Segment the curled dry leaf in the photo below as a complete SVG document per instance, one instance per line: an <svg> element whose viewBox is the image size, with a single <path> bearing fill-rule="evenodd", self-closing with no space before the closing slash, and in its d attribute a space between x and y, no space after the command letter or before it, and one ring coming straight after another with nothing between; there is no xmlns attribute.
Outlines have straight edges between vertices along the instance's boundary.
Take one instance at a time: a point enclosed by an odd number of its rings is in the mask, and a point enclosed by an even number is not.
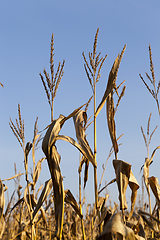
<svg viewBox="0 0 160 240"><path fill-rule="evenodd" d="M137 190L139 189L139 185L135 177L134 176L132 171L130 171L129 186L132 191L131 198L131 210L128 217L128 220L131 219L133 213L136 200L137 194Z"/></svg>
<svg viewBox="0 0 160 240"><path fill-rule="evenodd" d="M56 148L55 143L57 139L58 135L65 121L74 116L85 104L80 107L72 112L71 114L66 117L62 115L60 115L58 119L54 120L53 121L49 126L42 143L42 149L46 156L53 183L54 197L55 211L56 227L55 236L61 239L63 223L64 207L64 198L63 179L61 174L60 165L60 156Z"/></svg>
<svg viewBox="0 0 160 240"><path fill-rule="evenodd" d="M62 127L63 122L61 121L64 120L65 116L61 115L60 115L58 119L54 120L53 121L50 125L44 137L42 144L42 149L45 154L47 158L48 163L50 160L50 153L52 146L55 142L55 137L58 136L59 133Z"/></svg>
<svg viewBox="0 0 160 240"><path fill-rule="evenodd" d="M152 176L153 177L149 177L148 180L149 183L152 191L156 199L158 205L160 208L160 186L158 182L158 179L156 177Z"/></svg>
<svg viewBox="0 0 160 240"><path fill-rule="evenodd" d="M116 179L111 180L108 184L106 184L100 191L99 189L98 194L100 194L106 187L115 182L116 182Z"/></svg>
<svg viewBox="0 0 160 240"><path fill-rule="evenodd" d="M116 84L115 84L118 72L119 67L120 65L121 59L125 50L126 46L127 45L125 45L120 55L118 55L113 64L111 71L110 70L107 86L105 92L101 101L96 111L96 118L103 107L110 93L112 92L113 88L116 88Z"/></svg>
<svg viewBox="0 0 160 240"><path fill-rule="evenodd" d="M5 202L4 191L2 180L0 178L0 221L1 219L3 214Z"/></svg>
<svg viewBox="0 0 160 240"><path fill-rule="evenodd" d="M33 221L34 219L41 208L41 207L48 196L53 186L52 179L49 179L49 180L45 182L45 185L42 191L37 203L33 213Z"/></svg>
<svg viewBox="0 0 160 240"><path fill-rule="evenodd" d="M116 136L116 127L114 117L115 114L114 105L113 92L112 92L108 95L106 107L107 113L107 119L108 127L110 135L114 149L115 154L119 153L118 152L118 146Z"/></svg>
<svg viewBox="0 0 160 240"><path fill-rule="evenodd" d="M129 181L130 176L131 166L130 164L121 160L113 160L113 164L115 171L116 175L116 179L118 187L119 193L120 209L126 209L128 208L127 205L125 194Z"/></svg>
<svg viewBox="0 0 160 240"><path fill-rule="evenodd" d="M58 152L57 151L55 144L55 137L57 137L61 129L64 122L63 121L65 117L61 114L58 119L53 121L49 128L48 129L44 137L42 144L42 149L46 156L51 176L53 184L54 196L55 214L56 224L56 228L55 235L60 238L60 237L62 233L63 222L64 206L64 199L63 180L60 168L60 156Z"/></svg>
<svg viewBox="0 0 160 240"><path fill-rule="evenodd" d="M35 172L33 180L33 184L35 185L39 177L41 170L41 166L42 162L47 158L41 158L37 163L35 170Z"/></svg>
<svg viewBox="0 0 160 240"><path fill-rule="evenodd" d="M79 206L70 190L68 189L66 190L65 191L65 202L70 204L78 215L79 215L82 220L83 216L83 214L82 216Z"/></svg>
<svg viewBox="0 0 160 240"><path fill-rule="evenodd" d="M145 163L143 169L143 174L144 182L148 193L150 196L149 182L148 184L149 172L149 166L151 163L150 159L149 158L145 158Z"/></svg>
<svg viewBox="0 0 160 240"><path fill-rule="evenodd" d="M60 135L56 137L56 140L62 140L66 141L70 143L74 146L88 159L93 165L94 166L96 166L94 158L94 156L91 156L87 150L86 151L72 138L64 135ZM81 162L80 165L81 166L82 166ZM80 169L81 171L81 168Z"/></svg>
<svg viewBox="0 0 160 240"><path fill-rule="evenodd" d="M116 214L115 213L104 227L102 234L100 234L97 238L97 240L105 240L105 239L109 240L118 239L135 240L135 235L132 229L124 225L121 214L119 213Z"/></svg>
<svg viewBox="0 0 160 240"><path fill-rule="evenodd" d="M83 110L79 110L76 115L73 116L74 125L75 127L76 135L78 142L83 149L90 157L90 158L94 159L93 154L93 153L86 138L85 129L87 121L87 113ZM89 160L86 158L82 161L86 163L85 166L84 183L84 188L88 179L88 174Z"/></svg>
<svg viewBox="0 0 160 240"><path fill-rule="evenodd" d="M32 143L31 142L27 142L25 149L25 158L24 162L26 174L26 180L28 183L28 156L30 151L32 147Z"/></svg>
<svg viewBox="0 0 160 240"><path fill-rule="evenodd" d="M132 216L136 199L137 193L138 188L139 190L139 185L133 174L131 170L131 165L128 163L121 160L113 160L113 164L115 171L116 175L116 179L118 187L119 192L120 208L121 209L127 209L127 206L125 194L128 184L132 191L131 198L131 211L129 215L129 219Z"/></svg>

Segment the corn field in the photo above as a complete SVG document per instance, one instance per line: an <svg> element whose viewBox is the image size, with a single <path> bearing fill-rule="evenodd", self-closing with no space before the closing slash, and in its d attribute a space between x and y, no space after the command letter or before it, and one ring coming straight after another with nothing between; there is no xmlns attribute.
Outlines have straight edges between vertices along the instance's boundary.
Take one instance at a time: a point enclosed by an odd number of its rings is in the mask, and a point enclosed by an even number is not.
<svg viewBox="0 0 160 240"><path fill-rule="evenodd" d="M85 102L66 116L64 116L60 111L58 119L54 119L54 101L61 81L64 73L65 60L59 63L57 69L55 69L54 60L54 34L52 34L50 46L50 74L45 69L39 74L40 82L45 92L50 109L50 124L42 130L38 130L38 117L34 125L33 140L30 142L25 142L25 127L20 104L18 104L18 118L14 121L10 118L9 125L23 152L24 172L20 173L14 163L15 175L7 179L0 180L0 239L7 240L19 239L23 240L28 239L37 240L44 239L48 240L55 239L59 240L66 239L88 240L123 239L135 239L139 240L148 239L160 239L160 186L158 182L158 178L154 176L150 176L149 169L155 155L160 146L156 146L151 155L149 153L149 146L157 127L150 131L151 114L149 115L147 125L147 132L141 127L142 134L147 151L147 155L143 166L138 166L141 170L142 182L138 183L132 171L132 165L118 158L120 145L119 140L124 135L117 136L115 119L118 108L121 101L125 101L125 94L126 88L125 81L118 84L117 81L118 73L122 59L126 49L126 44L117 56L111 67L106 84L106 88L100 102L97 105L96 98L96 93L99 82L101 78L101 71L108 54L102 56L97 51L99 29L97 29L94 40L92 51L87 54L82 51L82 57L84 61L84 70L93 94L88 97L88 102ZM59 140L65 141L75 147L79 152L79 165L77 166L79 183L79 191L78 202L70 189L64 189L63 180L60 163L61 159L61 154L56 147ZM97 182L97 119L104 105L106 109L107 121L109 134L112 144L106 163L103 167L103 171L100 183ZM160 81L156 83L151 47L149 44L150 75L146 73L146 79L139 73L139 78L155 100L159 116L160 114L159 97ZM87 204L85 211L83 207L85 200L82 196L82 192L85 188L88 180L88 170L90 166L94 174L93 188L94 186L94 204ZM102 186L102 181L105 176L105 171L107 167L107 162L110 157L116 177L104 186ZM107 191L107 187L112 184L116 184L119 193L118 202L111 205ZM43 161L47 163L50 174L50 178L37 189ZM75 129L76 140L69 136L60 134L61 130L67 121L72 121ZM93 127L94 145L93 150L87 139L87 129L92 126ZM15 188L10 197L6 200L7 190L7 181L15 181ZM41 159L36 160L35 153L38 147L41 147L44 154ZM128 186L131 192L130 200L131 204L129 209L127 205L126 192ZM143 194L145 190L147 192L148 200L148 207L143 202ZM137 195L138 188L142 188L142 194L139 205ZM32 170L28 169L29 154L32 156ZM151 195L155 196L156 204L152 210ZM93 115L89 117L87 109L92 106L93 108ZM25 186L21 186L20 182L21 178L25 178ZM5 91L5 87L0 81L1 91ZM104 197L99 196L103 191Z"/></svg>

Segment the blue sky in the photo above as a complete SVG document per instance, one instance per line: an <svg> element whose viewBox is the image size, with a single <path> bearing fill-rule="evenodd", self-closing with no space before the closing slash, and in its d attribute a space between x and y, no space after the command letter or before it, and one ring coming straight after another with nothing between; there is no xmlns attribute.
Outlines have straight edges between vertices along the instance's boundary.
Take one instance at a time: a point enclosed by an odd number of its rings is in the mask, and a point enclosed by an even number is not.
<svg viewBox="0 0 160 240"><path fill-rule="evenodd" d="M157 124L158 128L153 137L150 147L150 154L159 144L159 117L156 104L139 77L140 72L145 78L145 72L150 73L148 47L151 43L153 61L155 68L155 75L158 84L160 73L159 67L160 55L160 35L159 31L160 21L159 11L160 7L159 1L113 1L99 0L75 1L71 0L63 1L29 1L0 1L0 67L1 71L0 80L5 88L0 88L0 107L1 113L0 136L1 165L0 178L5 179L14 175L14 163L16 163L18 171L24 172L23 159L23 151L8 125L10 116L14 122L17 117L17 105L20 103L22 116L25 122L25 134L26 142L32 141L34 122L38 116L39 131L43 129L50 123L50 110L39 75L45 68L49 73L50 42L52 33L54 33L55 63L56 70L59 62L65 59L64 75L60 84L54 105L54 118L58 118L60 114L67 115L81 105L87 102L92 93L89 83L84 70L82 52L84 51L86 56L92 51L94 38L97 28L99 28L98 45L97 50L103 56L108 55L102 70L102 76L97 85L97 106L101 100L106 87L109 72L115 59L126 43L127 47L119 71L117 84L126 79L126 93L120 104L116 117L117 136L124 134L120 142L124 144L119 149L118 158L132 164L132 170L141 186L141 176L139 172L147 153L140 128L142 125L145 131L149 115L152 111L151 126L151 132ZM65 189L70 189L77 199L78 191L78 166L79 152L67 143L57 142L58 150L62 157L61 166ZM97 117L97 142L98 184L102 173L102 166L105 162L111 147L111 141L108 133L105 106ZM93 170L90 164L89 178L85 192L88 204L94 201L93 186ZM111 180L115 177L112 161L114 156L109 159L102 185ZM153 163L150 168L150 174L158 178L160 152L157 151ZM72 119L64 125L61 133L75 138L75 132ZM47 162L43 162L41 175L39 182L43 183L50 178ZM118 202L117 185L107 187L112 200ZM93 125L87 131L87 139L93 149ZM14 182L6 182L9 188L9 194L14 190ZM36 161L44 156L40 148L36 154ZM90 104L88 116L93 115L93 105ZM24 187L24 181L22 176L21 181ZM127 196L131 195L129 190ZM32 166L30 158L30 167Z"/></svg>

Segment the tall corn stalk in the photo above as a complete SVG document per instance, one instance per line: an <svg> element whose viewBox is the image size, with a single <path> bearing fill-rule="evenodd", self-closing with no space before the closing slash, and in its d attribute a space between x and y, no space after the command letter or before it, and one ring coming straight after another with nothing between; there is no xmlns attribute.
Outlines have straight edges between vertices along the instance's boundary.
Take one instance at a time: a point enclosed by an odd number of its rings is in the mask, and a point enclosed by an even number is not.
<svg viewBox="0 0 160 240"><path fill-rule="evenodd" d="M117 155L118 151L118 146L116 138L116 134L114 117L121 99L124 95L126 86L124 86L120 95L120 97L118 93L118 88L125 82L123 81L117 88L116 83L116 81L121 60L126 47L126 44L124 47L120 55L118 55L115 61L109 74L108 83L107 82L107 87L100 103L96 109L96 85L99 80L101 76L100 72L105 60L107 56L100 58L101 53L97 54L97 41L99 29L98 28L95 37L93 48L93 53L89 53L89 60L91 67L89 66L83 51L83 57L85 62L84 67L90 84L92 88L94 101L94 159L95 163L94 172L94 180L95 198L95 202L96 208L100 219L100 215L98 207L98 200L97 179L97 159L96 161L97 153L97 147L96 126L96 118L106 102L107 104L107 119L109 131L113 146L115 154L115 158L118 159ZM118 101L116 105L116 107L114 107L114 103L113 94L116 92L118 96Z"/></svg>
<svg viewBox="0 0 160 240"><path fill-rule="evenodd" d="M94 170L94 183L95 199L95 203L96 207L99 217L100 218L98 206L98 197L97 178L97 146L96 127L96 89L96 85L99 80L101 76L100 72L104 62L107 56L99 58L101 53L97 54L97 42L99 30L99 27L96 32L95 38L94 40L93 51L91 54L89 51L89 57L90 67L86 59L84 52L82 53L84 60L84 66L86 73L87 76L93 92L94 110L94 159L95 163Z"/></svg>
<svg viewBox="0 0 160 240"><path fill-rule="evenodd" d="M16 137L22 148L23 149L24 157L25 177L27 186L26 187L24 192L24 196L23 201L24 201L27 206L30 217L31 227L31 236L32 240L36 240L35 222L32 220L34 219L33 215L34 211L33 206L33 201L35 204L35 186L40 174L41 168L41 164L42 162L45 158L40 159L35 167L35 149L40 141L41 135L38 134L38 128L37 124L38 118L36 119L34 127L34 134L33 141L31 142L27 142L26 146L25 143L24 124L24 120L22 120L21 113L20 105L18 103L18 119L16 119L16 124L14 124L10 117L10 119L9 125L11 129ZM28 172L28 157L31 150L32 149L33 170L32 174L32 178L33 182L29 181ZM19 224L20 228L20 231L23 220L21 216ZM30 188L31 187L32 194L31 195ZM18 202L20 202L23 200L19 200Z"/></svg>

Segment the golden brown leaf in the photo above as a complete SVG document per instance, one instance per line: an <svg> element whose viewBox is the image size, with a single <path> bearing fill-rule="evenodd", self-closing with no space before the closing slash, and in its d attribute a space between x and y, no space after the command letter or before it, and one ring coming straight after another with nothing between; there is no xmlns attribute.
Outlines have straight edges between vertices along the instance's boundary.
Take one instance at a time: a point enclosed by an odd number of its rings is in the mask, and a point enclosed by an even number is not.
<svg viewBox="0 0 160 240"><path fill-rule="evenodd" d="M121 160L113 160L113 164L115 171L116 175L116 179L118 187L119 193L120 209L126 209L128 208L127 205L125 194L129 181L130 176L131 166L130 164Z"/></svg>
<svg viewBox="0 0 160 240"><path fill-rule="evenodd" d="M70 190L68 189L64 191L65 193L65 202L70 204L78 215L81 217L79 218L83 218L83 214L82 216L79 206Z"/></svg>
<svg viewBox="0 0 160 240"><path fill-rule="evenodd" d="M45 182L45 185L43 189L36 205L36 208L34 209L33 216L33 221L34 219L41 208L41 207L48 196L53 186L52 179L49 179L49 180Z"/></svg>
<svg viewBox="0 0 160 240"><path fill-rule="evenodd" d="M139 185L132 172L133 171L130 171L129 186L130 187L132 191L131 198L131 210L128 217L128 220L131 219L133 213L136 200L137 194L137 190L139 189Z"/></svg>
<svg viewBox="0 0 160 240"><path fill-rule="evenodd" d="M148 180L149 183L153 193L160 208L160 186L158 182L158 179L156 177L152 176L153 177L149 177Z"/></svg>
<svg viewBox="0 0 160 240"><path fill-rule="evenodd" d="M94 158L91 154L90 156L90 151L89 153L88 148L83 148L72 138L64 135L60 135L55 138L57 140L62 140L66 141L70 143L74 146L88 159L93 165L93 166L97 166L95 164Z"/></svg>
<svg viewBox="0 0 160 240"><path fill-rule="evenodd" d="M116 84L115 84L117 77L118 71L122 57L126 47L126 45L125 45L120 55L118 53L118 55L113 64L111 71L110 70L107 86L105 92L101 101L96 111L95 117L96 115L96 118L103 107L110 93L111 93L114 87L117 92L116 88Z"/></svg>
<svg viewBox="0 0 160 240"><path fill-rule="evenodd" d="M114 119L115 112L114 111L114 106L113 93L111 93L108 95L106 107L107 107L107 119L108 127L110 135L114 149L115 154L119 153L118 152L118 146L116 138L116 127Z"/></svg>

